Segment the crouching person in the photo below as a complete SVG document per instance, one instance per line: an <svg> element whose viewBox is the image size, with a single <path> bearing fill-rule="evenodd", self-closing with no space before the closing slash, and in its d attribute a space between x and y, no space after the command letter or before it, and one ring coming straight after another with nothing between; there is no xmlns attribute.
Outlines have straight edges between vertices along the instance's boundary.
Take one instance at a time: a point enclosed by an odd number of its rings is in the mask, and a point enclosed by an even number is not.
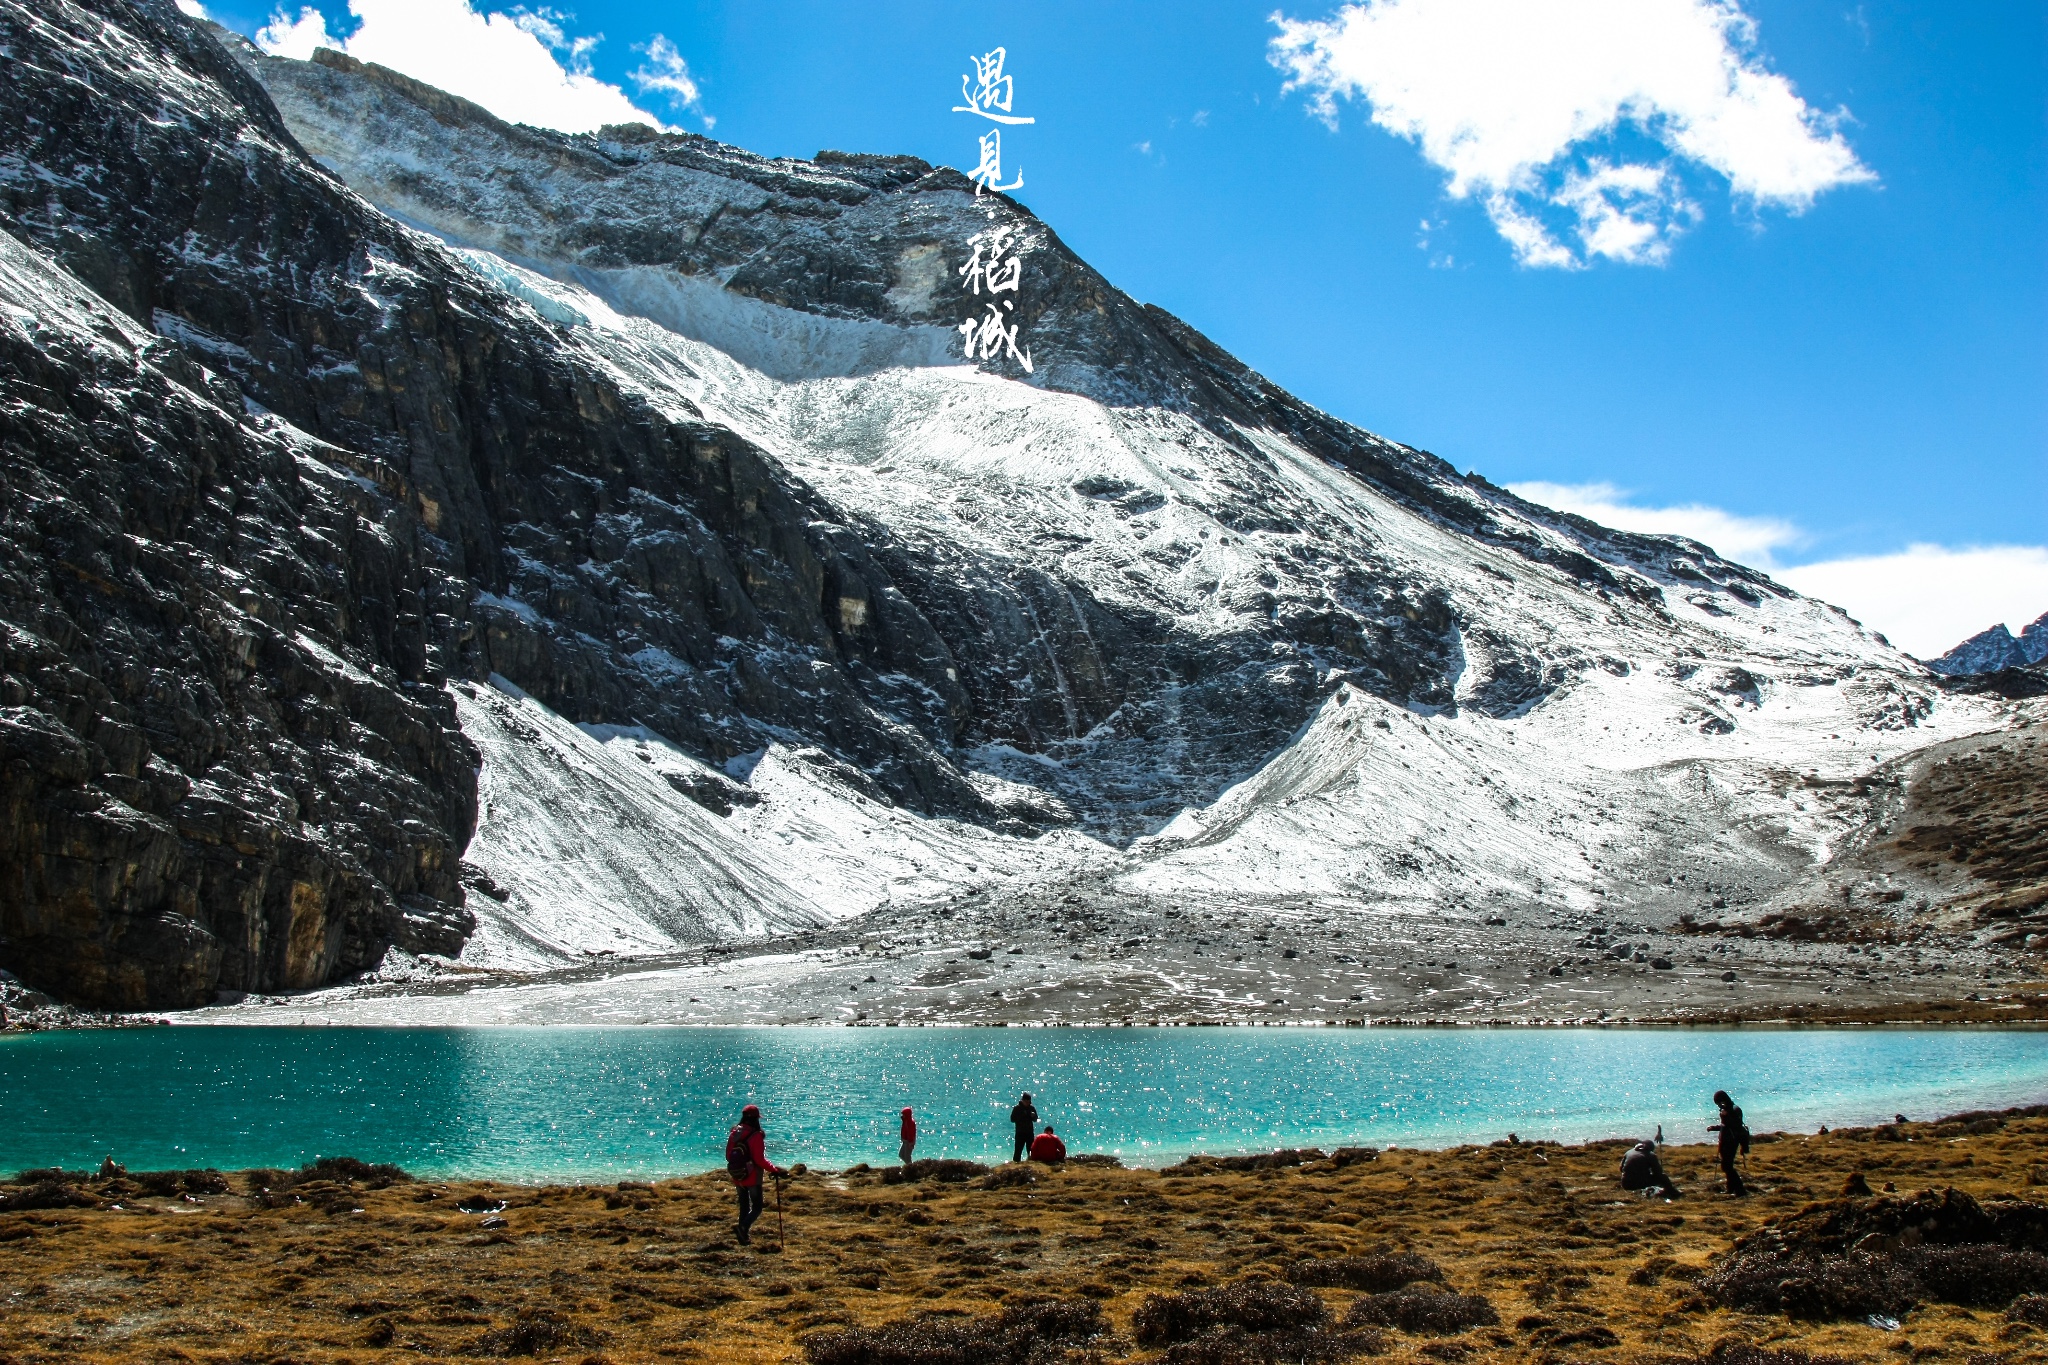
<svg viewBox="0 0 2048 1365"><path fill-rule="evenodd" d="M1649 1141L1640 1141L1623 1154L1621 1161L1621 1183L1624 1190L1657 1192L1666 1198L1679 1198L1679 1192L1663 1168L1654 1143Z"/></svg>
<svg viewBox="0 0 2048 1365"><path fill-rule="evenodd" d="M1064 1142L1056 1136L1052 1126L1048 1124L1041 1133L1030 1143L1030 1157L1032 1161L1050 1164L1062 1164L1068 1158Z"/></svg>

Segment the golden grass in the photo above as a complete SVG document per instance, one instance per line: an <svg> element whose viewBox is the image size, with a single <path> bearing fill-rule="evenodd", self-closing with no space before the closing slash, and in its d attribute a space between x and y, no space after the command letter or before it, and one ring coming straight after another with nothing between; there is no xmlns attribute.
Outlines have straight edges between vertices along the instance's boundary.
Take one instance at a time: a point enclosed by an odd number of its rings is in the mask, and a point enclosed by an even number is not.
<svg viewBox="0 0 2048 1365"><path fill-rule="evenodd" d="M1385 1362L1693 1361L1725 1339L1876 1362L2048 1361L2048 1332L2007 1321L1996 1311L1924 1306L1895 1333L1860 1324L1802 1324L1711 1307L1690 1282L1743 1232L1840 1191L1851 1174L1904 1190L1951 1185L1980 1197L2048 1181L2048 1119L2030 1118L1977 1132L1923 1125L1761 1141L1750 1161L1751 1199L1718 1196L1708 1148L1667 1148L1667 1165L1686 1193L1673 1204L1622 1193L1615 1178L1620 1145L1496 1145L1258 1172L1193 1175L1070 1167L1023 1186L886 1185L876 1172L801 1176L785 1185L786 1248L778 1248L773 1202L751 1250L733 1245L731 1187L717 1174L627 1189L420 1182L377 1189L315 1181L279 1209L236 1195L136 1197L104 1182L86 1187L123 1207L0 1212L0 1361L375 1365L468 1359L504 1350L521 1320L543 1323L536 1359L576 1362L800 1361L806 1332L932 1311L984 1313L1022 1292L1093 1296L1123 1333L1147 1293L1281 1273L1298 1259L1407 1248L1437 1260L1456 1289L1492 1298L1501 1324L1445 1340L1389 1332ZM508 1202L499 1228L455 1205L476 1194ZM1340 1313L1355 1294L1317 1290Z"/></svg>

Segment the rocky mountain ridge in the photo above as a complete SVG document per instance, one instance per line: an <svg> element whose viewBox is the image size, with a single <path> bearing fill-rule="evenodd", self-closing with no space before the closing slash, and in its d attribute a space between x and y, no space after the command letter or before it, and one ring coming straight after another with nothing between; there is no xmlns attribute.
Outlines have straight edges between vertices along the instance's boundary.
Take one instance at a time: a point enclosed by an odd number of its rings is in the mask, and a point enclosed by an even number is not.
<svg viewBox="0 0 2048 1365"><path fill-rule="evenodd" d="M154 0L0 0L4 340L5 725L0 727L0 967L82 1002L151 1007L324 984L379 965L388 946L509 970L801 929L875 910L1093 876L1131 896L1321 897L1363 916L1390 905L1628 904L1675 915L1701 865L1764 889L1824 858L1858 810L1810 802L1779 778L1792 765L1842 773L1993 722L1990 704L1942 694L1925 671L1845 618L1691 542L1614 532L1546 509L1300 404L1176 320L1116 292L1023 207L914 159L841 155L776 162L699 138L620 128L576 138L513 125L407 78L330 53L304 63L271 58ZM972 303L952 280L969 238L995 224L1023 242L1033 373L964 366L947 349ZM1620 781L1638 807L1602 818Z"/></svg>
<svg viewBox="0 0 2048 1365"><path fill-rule="evenodd" d="M1936 673L1954 677L1994 673L2011 668L2024 668L2048 660L2048 613L2044 613L2014 637L2007 626L2001 622L1969 638L1937 658L1929 661L1927 666Z"/></svg>

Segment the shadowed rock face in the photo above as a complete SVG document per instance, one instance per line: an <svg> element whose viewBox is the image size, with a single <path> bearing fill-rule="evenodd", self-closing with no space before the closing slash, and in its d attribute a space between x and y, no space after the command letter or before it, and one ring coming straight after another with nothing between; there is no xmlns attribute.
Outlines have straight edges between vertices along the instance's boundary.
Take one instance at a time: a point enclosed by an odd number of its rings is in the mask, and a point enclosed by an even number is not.
<svg viewBox="0 0 2048 1365"><path fill-rule="evenodd" d="M29 981L108 1007L201 1003L218 989L301 989L375 964L391 940L449 952L468 931L455 864L474 821L474 756L443 693L399 674L406 654L378 635L374 604L418 596L422 586L416 520L327 461L341 453L237 418L237 394L70 283L12 236L0 236L0 292L13 324L0 329L0 716L0 961Z"/></svg>

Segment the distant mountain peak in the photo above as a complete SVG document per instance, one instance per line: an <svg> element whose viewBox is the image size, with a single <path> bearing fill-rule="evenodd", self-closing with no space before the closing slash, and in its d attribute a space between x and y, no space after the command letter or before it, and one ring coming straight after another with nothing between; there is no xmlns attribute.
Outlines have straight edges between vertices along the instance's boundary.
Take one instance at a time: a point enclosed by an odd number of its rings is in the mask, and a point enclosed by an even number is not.
<svg viewBox="0 0 2048 1365"><path fill-rule="evenodd" d="M2015 638L2004 623L1997 624L1967 639L1936 659L1928 661L1928 667L1936 672L1951 676L1984 674L2037 663L2048 658L2048 613L2042 613Z"/></svg>

